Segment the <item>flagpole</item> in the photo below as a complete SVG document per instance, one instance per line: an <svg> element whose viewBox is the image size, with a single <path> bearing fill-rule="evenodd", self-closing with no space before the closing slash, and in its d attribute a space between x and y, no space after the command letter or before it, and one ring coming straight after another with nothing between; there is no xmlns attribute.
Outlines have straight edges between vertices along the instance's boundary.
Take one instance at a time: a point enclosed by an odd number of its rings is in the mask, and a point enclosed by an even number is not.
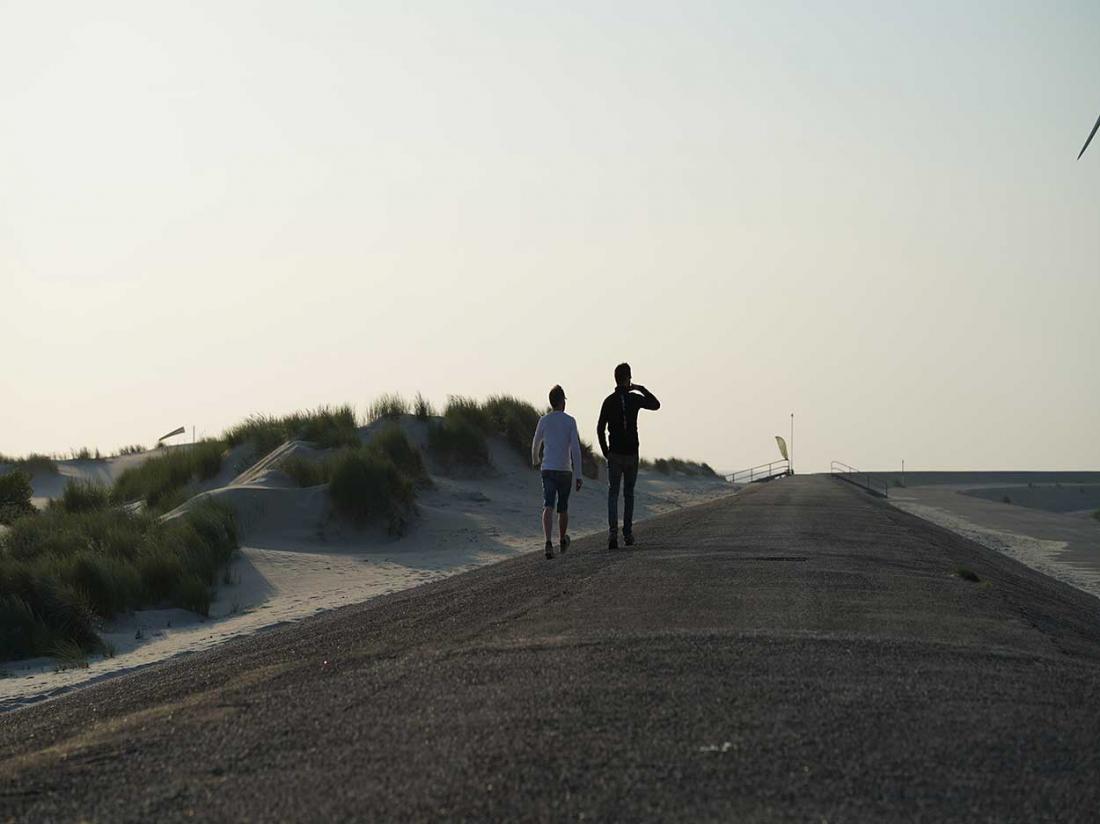
<svg viewBox="0 0 1100 824"><path fill-rule="evenodd" d="M789 465L790 474L794 474L793 466L794 448L794 413L792 412L790 416L791 418L791 451Z"/></svg>

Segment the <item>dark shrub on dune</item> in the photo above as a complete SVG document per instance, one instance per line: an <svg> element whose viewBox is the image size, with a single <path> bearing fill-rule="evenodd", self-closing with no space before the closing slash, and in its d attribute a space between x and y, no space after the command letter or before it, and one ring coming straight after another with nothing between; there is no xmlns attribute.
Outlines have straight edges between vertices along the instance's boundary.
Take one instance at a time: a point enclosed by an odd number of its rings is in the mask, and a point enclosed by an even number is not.
<svg viewBox="0 0 1100 824"><path fill-rule="evenodd" d="M35 513L35 509L31 502L33 491L30 474L20 469L0 475L0 524L11 524L18 519Z"/></svg>
<svg viewBox="0 0 1100 824"><path fill-rule="evenodd" d="M162 454L147 460L139 466L127 470L117 479L111 497L117 502L144 501L151 510L164 513L185 501L190 485L215 477L220 471L225 452L225 445L222 441L208 440L196 444L169 448Z"/></svg>
<svg viewBox="0 0 1100 824"><path fill-rule="evenodd" d="M384 523L392 534L403 534L414 511L415 494L412 481L406 477L391 459L379 451L367 449L341 451L334 459L329 489L331 501L336 512L358 524Z"/></svg>
<svg viewBox="0 0 1100 824"><path fill-rule="evenodd" d="M210 501L197 503L187 514L164 521L149 515L116 508L95 508L71 512L60 504L33 518L20 519L0 540L0 659L50 654L65 643L90 653L100 648L94 624L128 610L159 605L170 605L207 613L211 589L219 569L229 561L238 543L231 510Z"/></svg>

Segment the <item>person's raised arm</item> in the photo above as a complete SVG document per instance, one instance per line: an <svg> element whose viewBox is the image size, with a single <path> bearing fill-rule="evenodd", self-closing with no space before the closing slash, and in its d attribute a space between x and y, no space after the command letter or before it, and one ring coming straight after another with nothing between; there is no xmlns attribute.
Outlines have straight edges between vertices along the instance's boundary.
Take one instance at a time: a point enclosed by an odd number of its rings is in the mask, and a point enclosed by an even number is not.
<svg viewBox="0 0 1100 824"><path fill-rule="evenodd" d="M544 438L545 416L538 421L532 442L531 451L531 465L537 467L539 464L539 448L542 443Z"/></svg>
<svg viewBox="0 0 1100 824"><path fill-rule="evenodd" d="M606 400L601 408L597 426L597 436L599 445L603 456L606 460L609 452L605 431L608 425L607 406Z"/></svg>
<svg viewBox="0 0 1100 824"><path fill-rule="evenodd" d="M578 492L583 483L582 478L582 461L578 430L575 420L572 427L570 449L576 487Z"/></svg>
<svg viewBox="0 0 1100 824"><path fill-rule="evenodd" d="M643 386L634 383L630 388L640 393L642 397L639 399L640 407L646 409L655 411L660 409L660 401L647 389Z"/></svg>

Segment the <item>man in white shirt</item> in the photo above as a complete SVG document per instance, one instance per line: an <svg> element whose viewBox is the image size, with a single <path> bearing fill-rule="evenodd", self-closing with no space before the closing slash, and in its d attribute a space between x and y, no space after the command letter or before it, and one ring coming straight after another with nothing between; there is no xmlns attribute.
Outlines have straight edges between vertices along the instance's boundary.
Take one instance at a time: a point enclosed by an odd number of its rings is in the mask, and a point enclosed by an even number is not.
<svg viewBox="0 0 1100 824"><path fill-rule="evenodd" d="M565 413L566 397L561 385L556 385L549 391L549 399L552 411L541 417L537 425L532 444L532 465L539 466L539 445L545 446L541 467L544 496L542 520L545 537L545 555L548 560L553 558L552 528L555 505L558 513L561 552L565 552L571 542L567 533L568 519L568 502L573 485L578 492L583 484L581 476L581 456L577 424L573 417Z"/></svg>

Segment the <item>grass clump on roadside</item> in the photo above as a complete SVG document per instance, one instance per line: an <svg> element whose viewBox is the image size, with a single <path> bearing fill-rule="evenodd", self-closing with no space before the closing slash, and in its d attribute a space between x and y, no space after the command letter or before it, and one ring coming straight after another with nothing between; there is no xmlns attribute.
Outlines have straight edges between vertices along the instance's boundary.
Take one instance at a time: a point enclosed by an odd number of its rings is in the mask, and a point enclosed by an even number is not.
<svg viewBox="0 0 1100 824"><path fill-rule="evenodd" d="M9 525L23 517L35 514L36 510L31 501L33 494L30 474L20 469L5 474L0 476L0 524Z"/></svg>
<svg viewBox="0 0 1100 824"><path fill-rule="evenodd" d="M354 411L348 404L334 407L322 406L314 410L294 413L284 416L254 415L225 431L222 438L228 446L233 447L245 443L251 443L255 457L261 457L288 440L297 439L308 441L321 448L334 448L358 443L358 421Z"/></svg>
<svg viewBox="0 0 1100 824"><path fill-rule="evenodd" d="M656 471L666 475L676 472L692 477L709 477L718 478L717 473L708 464L676 458L664 458L653 461L652 468Z"/></svg>
<svg viewBox="0 0 1100 824"><path fill-rule="evenodd" d="M186 498L189 487L196 483L210 479L217 475L221 468L226 449L225 443L219 440L206 440L195 444L168 448L164 453L147 460L139 466L128 469L119 476L112 492L113 499L119 503L141 500L154 512L166 512L183 502Z"/></svg>
<svg viewBox="0 0 1100 824"><path fill-rule="evenodd" d="M970 568L963 566L956 567L955 573L959 578L973 583L977 583L981 581L981 578Z"/></svg>
<svg viewBox="0 0 1100 824"><path fill-rule="evenodd" d="M53 654L76 648L85 653L105 650L96 633L96 624L124 611L153 606L174 606L207 614L217 573L229 560L237 546L236 528L230 509L206 500L179 517L163 521L149 514L108 507L68 512L63 502L36 517L19 519L0 539L0 658L19 658Z"/></svg>

